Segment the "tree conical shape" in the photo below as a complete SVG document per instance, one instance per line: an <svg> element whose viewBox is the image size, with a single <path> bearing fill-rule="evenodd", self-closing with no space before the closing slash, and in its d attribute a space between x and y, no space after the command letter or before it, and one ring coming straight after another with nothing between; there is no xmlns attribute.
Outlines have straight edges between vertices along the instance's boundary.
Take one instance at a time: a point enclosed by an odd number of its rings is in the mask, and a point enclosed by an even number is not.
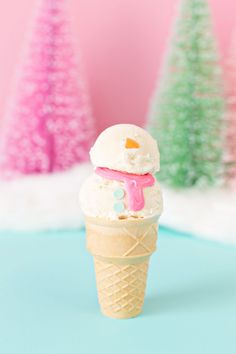
<svg viewBox="0 0 236 354"><path fill-rule="evenodd" d="M76 58L73 51L73 46L70 40L69 26L65 11L63 0L41 0L33 24L33 29L21 74L17 83L13 102L7 116L1 140L0 157L1 176L16 176L20 174L46 173L54 171L62 171L80 162L87 160L89 148L93 138L93 122L89 102L84 83L78 70Z"/></svg>
<svg viewBox="0 0 236 354"><path fill-rule="evenodd" d="M221 173L222 163L222 118L223 102L221 84L221 78L214 38L211 31L209 8L206 0L182 0L180 9L159 90L153 99L149 120L149 130L159 141L161 157L161 171L159 177L169 185L175 187L187 187L195 185L213 184Z"/></svg>
<svg viewBox="0 0 236 354"><path fill-rule="evenodd" d="M226 178L228 182L236 180L236 30L233 34L229 57L226 64L226 92L227 100L226 123L226 154L225 158L226 166Z"/></svg>

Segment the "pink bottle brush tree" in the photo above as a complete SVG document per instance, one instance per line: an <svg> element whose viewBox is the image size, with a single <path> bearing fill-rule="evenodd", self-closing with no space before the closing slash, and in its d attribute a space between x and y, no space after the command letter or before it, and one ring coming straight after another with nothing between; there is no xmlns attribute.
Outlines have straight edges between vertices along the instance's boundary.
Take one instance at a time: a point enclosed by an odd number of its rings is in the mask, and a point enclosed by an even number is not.
<svg viewBox="0 0 236 354"><path fill-rule="evenodd" d="M236 31L234 31L229 57L226 64L226 88L227 100L226 123L226 154L225 158L226 168L226 180L231 183L232 181L236 181Z"/></svg>
<svg viewBox="0 0 236 354"><path fill-rule="evenodd" d="M19 175L43 173L66 170L76 164L87 160L89 149L92 143L94 132L93 122L89 100L84 82L81 77L70 36L69 26L63 0L41 0L33 24L33 29L20 76L17 83L13 100L5 121L5 125L2 132L0 151L0 176L13 178Z"/></svg>

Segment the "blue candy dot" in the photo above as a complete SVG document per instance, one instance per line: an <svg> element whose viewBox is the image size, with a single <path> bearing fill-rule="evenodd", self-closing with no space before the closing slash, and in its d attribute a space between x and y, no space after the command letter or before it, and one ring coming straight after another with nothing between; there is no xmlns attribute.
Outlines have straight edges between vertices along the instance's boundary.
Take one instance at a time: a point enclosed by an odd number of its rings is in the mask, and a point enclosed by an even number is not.
<svg viewBox="0 0 236 354"><path fill-rule="evenodd" d="M123 189L121 188L117 188L114 192L114 197L117 199L122 199L124 197L125 193Z"/></svg>
<svg viewBox="0 0 236 354"><path fill-rule="evenodd" d="M124 203L122 202L118 202L113 205L115 206L113 206L116 213L120 213L124 211L125 209Z"/></svg>

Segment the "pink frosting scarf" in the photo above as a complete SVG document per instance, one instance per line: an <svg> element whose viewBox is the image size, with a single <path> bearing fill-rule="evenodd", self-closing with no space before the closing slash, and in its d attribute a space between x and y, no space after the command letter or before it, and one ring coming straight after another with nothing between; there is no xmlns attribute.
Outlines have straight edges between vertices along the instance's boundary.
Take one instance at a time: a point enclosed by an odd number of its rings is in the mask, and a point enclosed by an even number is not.
<svg viewBox="0 0 236 354"><path fill-rule="evenodd" d="M155 178L150 174L140 175L117 171L106 168L102 168L98 167L95 171L99 176L109 179L119 181L124 183L125 190L127 194L129 206L129 209L133 211L138 211L144 209L144 197L143 188L153 186L155 182Z"/></svg>

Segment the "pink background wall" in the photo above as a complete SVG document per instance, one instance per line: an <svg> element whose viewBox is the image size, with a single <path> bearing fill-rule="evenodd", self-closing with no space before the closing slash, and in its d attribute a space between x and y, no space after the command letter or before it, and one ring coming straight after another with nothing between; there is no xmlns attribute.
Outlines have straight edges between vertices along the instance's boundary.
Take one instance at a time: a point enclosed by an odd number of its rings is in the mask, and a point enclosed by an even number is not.
<svg viewBox="0 0 236 354"><path fill-rule="evenodd" d="M154 87L170 29L177 0L68 0L72 18L72 27L81 50L88 80L97 127L99 131L109 125L120 122L134 122L142 125L145 119L150 95ZM13 73L19 60L24 34L28 27L28 24L35 0L8 0L0 2L0 120L3 115L7 97L10 91ZM223 57L227 52L232 31L236 25L235 17L236 5L235 0L209 0L212 8L214 27L219 43L220 53Z"/></svg>

